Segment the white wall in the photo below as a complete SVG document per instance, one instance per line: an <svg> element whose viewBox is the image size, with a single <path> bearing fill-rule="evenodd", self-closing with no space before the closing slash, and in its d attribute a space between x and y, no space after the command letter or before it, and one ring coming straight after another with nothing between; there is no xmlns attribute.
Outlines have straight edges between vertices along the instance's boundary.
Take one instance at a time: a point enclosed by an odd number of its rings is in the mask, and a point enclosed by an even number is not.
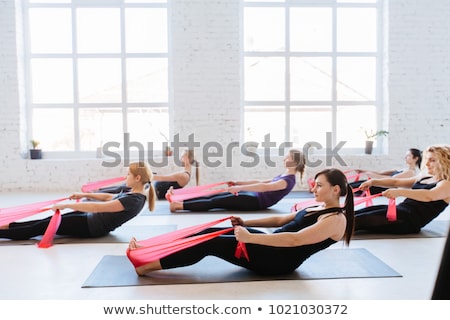
<svg viewBox="0 0 450 320"><path fill-rule="evenodd" d="M396 0L387 2L388 21L386 63L386 108L389 112L386 120L389 133L386 155L370 155L346 156L340 152L348 166L377 169L403 166L403 155L408 147L425 148L428 144L449 142L450 130L450 69L450 2L445 0L426 1L420 0ZM238 0L211 1L207 0L174 0L172 13L172 93L174 108L172 114L172 135L178 132L183 140L192 134L201 145L210 141L216 141L225 146L240 139L241 110L239 105L241 91L240 76L239 39L240 21ZM123 167L107 168L101 166L102 160L96 159L59 160L55 159L29 160L22 157L28 148L23 97L23 81L21 67L20 17L16 20L17 14L13 0L0 0L0 191L77 191L84 182L116 176L125 172ZM241 159L235 149L232 167L202 168L202 183L234 179L257 178L268 178L278 173L279 169L269 167L263 163L253 169L243 168L239 165ZM308 175L312 174L319 168L308 168ZM167 172L172 166L159 172Z"/></svg>

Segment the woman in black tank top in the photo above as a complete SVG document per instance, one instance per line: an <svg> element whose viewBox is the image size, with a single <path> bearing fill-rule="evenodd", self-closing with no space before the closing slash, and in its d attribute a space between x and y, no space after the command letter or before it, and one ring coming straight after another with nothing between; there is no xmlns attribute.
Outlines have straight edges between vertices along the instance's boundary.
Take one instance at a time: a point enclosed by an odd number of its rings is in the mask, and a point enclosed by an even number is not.
<svg viewBox="0 0 450 320"><path fill-rule="evenodd" d="M450 200L450 146L444 145L435 145L427 148L424 152L423 166L428 171L418 177L406 179L390 178L369 180L361 185L361 189L365 190L373 186L393 187L381 193L388 198L405 197L406 199L397 205L397 217L396 221L389 221L386 217L388 205L378 205L356 210L355 215L355 230L364 230L379 233L401 234L416 233L420 232L421 228L430 222L446 209Z"/></svg>
<svg viewBox="0 0 450 320"><path fill-rule="evenodd" d="M326 248L343 238L348 245L353 231L354 213L353 194L345 176L339 169L326 169L315 176L316 183L313 190L316 200L324 204L317 207L307 208L295 213L245 221L239 217L231 217L231 223L235 227L233 232L222 235L168 255L154 261L145 261L145 251L152 249L143 247L135 239L130 242L127 254L139 275L143 275L152 271L191 265L201 260L207 256L214 256L257 273L267 275L273 275L286 274L292 272L302 264L311 255ZM238 241L245 243L249 259L235 257L235 252ZM279 227L272 233L264 233L257 227ZM341 196L347 196L344 208L340 207L339 201ZM210 228L201 233L210 233L224 228ZM132 253L139 248L139 252ZM142 251L144 255L139 255Z"/></svg>
<svg viewBox="0 0 450 320"><path fill-rule="evenodd" d="M158 200L164 200L167 192L170 188L177 189L185 187L189 183L191 176L192 165L195 167L195 171L196 185L200 184L199 183L199 168L198 161L195 160L193 150L185 150L181 155L180 160L183 165L183 170L176 172L168 174L155 174L153 178L153 183Z"/></svg>

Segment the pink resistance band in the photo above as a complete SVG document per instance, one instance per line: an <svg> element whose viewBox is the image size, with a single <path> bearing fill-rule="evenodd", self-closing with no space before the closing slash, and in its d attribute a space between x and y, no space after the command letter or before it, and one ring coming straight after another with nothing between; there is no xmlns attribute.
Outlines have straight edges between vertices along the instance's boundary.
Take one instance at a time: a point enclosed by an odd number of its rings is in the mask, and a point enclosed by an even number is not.
<svg viewBox="0 0 450 320"><path fill-rule="evenodd" d="M30 216L43 212L50 210L49 206L54 204L69 199L67 198L62 198L60 199L52 200L31 204L13 207L2 209L0 209L0 225L5 225ZM53 245L53 239L59 226L61 221L61 217L60 210L56 210L52 217L42 238L38 245L39 248L47 248Z"/></svg>
<svg viewBox="0 0 450 320"><path fill-rule="evenodd" d="M0 209L0 225L6 225L12 222L46 211L50 210L49 206L54 204L69 199L67 198L62 198L60 199L52 200L31 204Z"/></svg>
<svg viewBox="0 0 450 320"><path fill-rule="evenodd" d="M92 182L90 182L85 184L81 187L82 192L92 192L98 190L99 188L115 184L126 180L126 177L117 177L115 178L108 179Z"/></svg>
<svg viewBox="0 0 450 320"><path fill-rule="evenodd" d="M372 205L372 199L383 195L379 192L378 194L356 197L354 199L354 205L356 206L365 203L367 207ZM388 205L387 216L388 221L396 221L397 217L396 210L396 203L395 199L389 199ZM301 209L310 206L320 204L319 202L315 201L315 199L310 199L312 200L307 200L302 202L296 203L291 209L291 213L296 212Z"/></svg>
<svg viewBox="0 0 450 320"><path fill-rule="evenodd" d="M149 262L155 261L186 248L191 247L229 232L233 230L233 227L223 229L215 232L193 236L190 236L197 233L231 218L232 217L227 217L221 219L195 226L185 228L137 242L139 248L133 249L127 249L127 255L132 264L136 267L139 267ZM248 261L249 259L245 245L246 244L238 242L235 254L237 258L245 257Z"/></svg>
<svg viewBox="0 0 450 320"><path fill-rule="evenodd" d="M170 202L176 202L194 198L198 197L211 195L227 191L228 187L216 189L213 188L223 185L229 186L227 182L219 182L217 183L200 186L195 186L184 188L177 189L173 189L173 194L166 194L166 199Z"/></svg>

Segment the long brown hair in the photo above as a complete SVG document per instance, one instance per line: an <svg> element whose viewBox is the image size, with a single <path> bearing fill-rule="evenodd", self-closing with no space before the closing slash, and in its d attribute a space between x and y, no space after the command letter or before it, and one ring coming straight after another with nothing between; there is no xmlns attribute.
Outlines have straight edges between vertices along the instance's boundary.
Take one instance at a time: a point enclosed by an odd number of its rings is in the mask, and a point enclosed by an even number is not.
<svg viewBox="0 0 450 320"><path fill-rule="evenodd" d="M144 186L147 184L149 185L147 193L147 197L148 207L150 211L153 211L155 207L155 203L156 195L154 188L151 182L153 175L152 171L148 163L142 161L130 163L129 168L130 171L133 176L141 176L141 182Z"/></svg>
<svg viewBox="0 0 450 320"><path fill-rule="evenodd" d="M200 177L199 168L199 162L195 159L194 154L194 150L190 149L189 148L186 152L188 159L188 160L191 165L195 167L195 174L196 184L198 187L199 183L199 175Z"/></svg>
<svg viewBox="0 0 450 320"><path fill-rule="evenodd" d="M294 162L296 171L300 173L300 179L304 178L303 177L304 172L306 163L306 158L304 155L300 150L296 149L290 149L289 151L290 155Z"/></svg>
<svg viewBox="0 0 450 320"><path fill-rule="evenodd" d="M345 242L348 246L354 231L354 204L353 191L351 187L348 183L347 179L345 175L341 170L332 168L328 168L323 170L315 175L315 180L320 175L324 175L329 183L333 186L338 185L340 188L340 196L346 196L344 206L344 212L346 219Z"/></svg>

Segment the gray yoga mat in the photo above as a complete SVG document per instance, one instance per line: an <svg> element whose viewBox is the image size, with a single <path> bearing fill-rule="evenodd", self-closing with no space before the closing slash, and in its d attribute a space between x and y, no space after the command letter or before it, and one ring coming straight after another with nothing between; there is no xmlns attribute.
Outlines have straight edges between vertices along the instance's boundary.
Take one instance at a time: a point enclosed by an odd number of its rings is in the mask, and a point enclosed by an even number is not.
<svg viewBox="0 0 450 320"><path fill-rule="evenodd" d="M103 257L92 273L81 287L85 288L152 285L187 284L218 283L231 282L289 280L333 279L346 278L402 277L401 275L364 248L347 249L326 249L314 255L307 260L292 274L281 276L261 276L239 267L233 265L214 257L207 257L198 263L191 266L154 272L146 276L141 277L136 274L133 266L126 256L116 256L108 255Z"/></svg>
<svg viewBox="0 0 450 320"><path fill-rule="evenodd" d="M379 234L367 232L363 232L359 231L353 235L352 240L358 240L381 239L394 239L417 238L432 238L447 237L448 232L450 224L450 221L446 220L433 220L428 224L422 228L422 229L419 233L411 234L402 234L398 235L394 234Z"/></svg>
<svg viewBox="0 0 450 320"><path fill-rule="evenodd" d="M53 242L54 244L87 243L128 243L132 237L136 237L138 239L145 239L162 234L174 231L177 229L177 225L141 225L137 226L131 225L126 226L122 226L111 232L107 236L96 238L77 238L56 236ZM0 245L29 245L38 243L42 237L37 237L29 240L14 240L0 239Z"/></svg>

